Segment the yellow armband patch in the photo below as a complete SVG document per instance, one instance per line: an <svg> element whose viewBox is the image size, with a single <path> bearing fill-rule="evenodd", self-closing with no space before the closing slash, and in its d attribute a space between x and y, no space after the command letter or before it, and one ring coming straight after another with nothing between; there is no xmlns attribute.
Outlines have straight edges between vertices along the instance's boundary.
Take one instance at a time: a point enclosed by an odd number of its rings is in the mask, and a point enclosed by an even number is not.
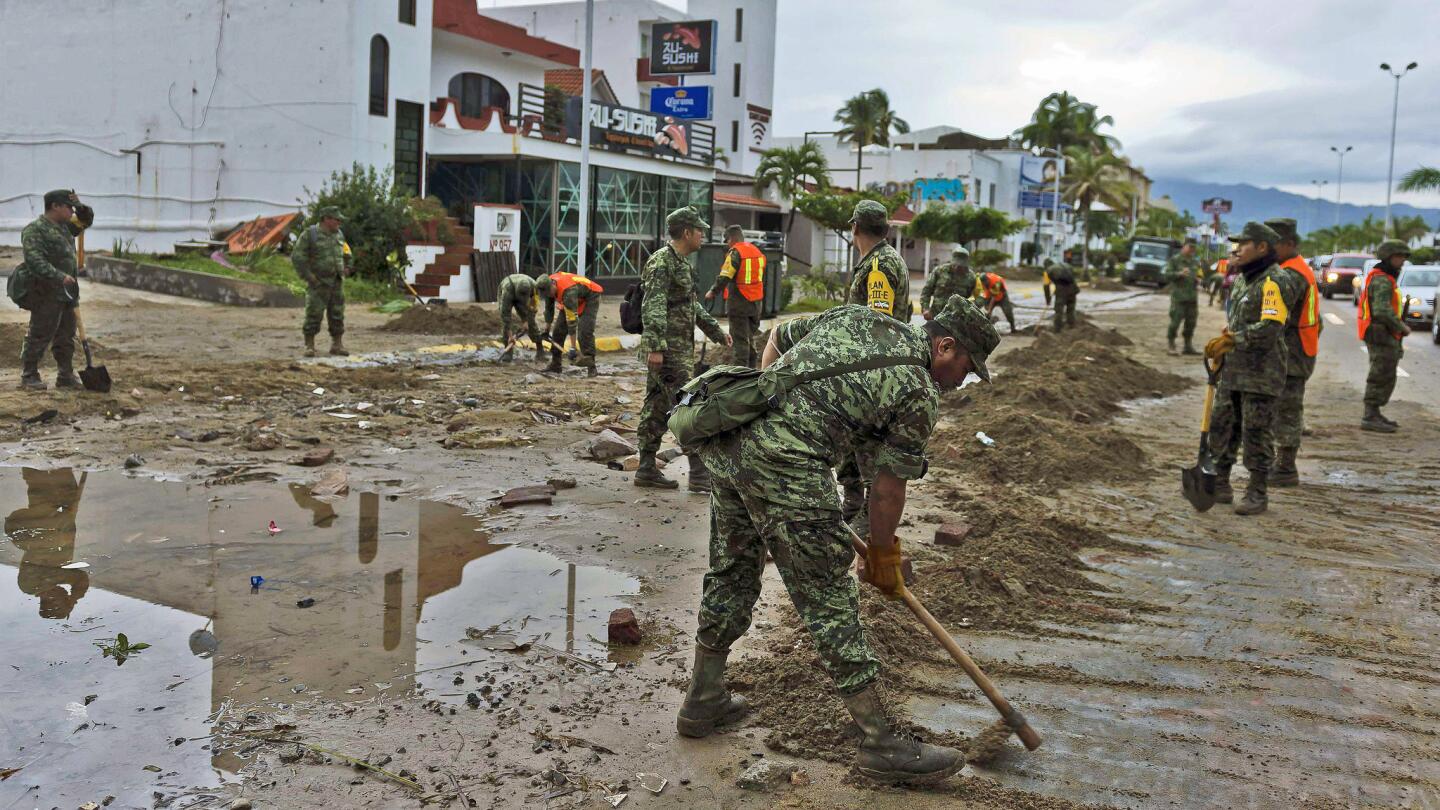
<svg viewBox="0 0 1440 810"><path fill-rule="evenodd" d="M343 255L348 256L352 255L352 250L347 242L342 241L342 245Z"/></svg>
<svg viewBox="0 0 1440 810"><path fill-rule="evenodd" d="M1047 272L1042 272L1042 285L1046 286L1050 286L1052 283L1050 278Z"/></svg>
<svg viewBox="0 0 1440 810"><path fill-rule="evenodd" d="M866 280L867 300L867 306L874 310L893 315L895 302L894 290L885 274L879 269L877 260Z"/></svg>
<svg viewBox="0 0 1440 810"><path fill-rule="evenodd" d="M1271 278L1266 278L1262 287L1261 320L1277 321L1281 323L1287 323L1289 314L1278 284Z"/></svg>

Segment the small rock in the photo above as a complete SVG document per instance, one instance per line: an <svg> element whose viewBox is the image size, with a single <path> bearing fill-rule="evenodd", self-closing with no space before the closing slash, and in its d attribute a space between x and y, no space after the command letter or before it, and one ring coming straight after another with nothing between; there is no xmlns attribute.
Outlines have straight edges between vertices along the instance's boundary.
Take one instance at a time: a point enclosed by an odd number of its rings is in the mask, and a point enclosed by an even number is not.
<svg viewBox="0 0 1440 810"><path fill-rule="evenodd" d="M229 810L251 810L252 806L252 802L248 799L241 798L234 801L229 805Z"/></svg>
<svg viewBox="0 0 1440 810"><path fill-rule="evenodd" d="M678 448L668 448L657 452L657 459L667 462L673 461L684 453Z"/></svg>
<svg viewBox="0 0 1440 810"><path fill-rule="evenodd" d="M246 445L246 449L253 452L262 452L276 449L281 445L281 441L279 437L273 433L269 432L257 433L248 439Z"/></svg>
<svg viewBox="0 0 1440 810"><path fill-rule="evenodd" d="M608 638L610 642L629 645L639 644L642 638L637 619L632 609L626 608L621 608L613 611L610 615L608 623Z"/></svg>
<svg viewBox="0 0 1440 810"><path fill-rule="evenodd" d="M531 385L542 382L546 379L543 376L537 373L532 372L525 375L522 381L525 385Z"/></svg>
<svg viewBox="0 0 1440 810"><path fill-rule="evenodd" d="M971 526L966 523L952 523L943 525L936 529L934 537L934 544L941 546L959 547L963 545L971 530Z"/></svg>
<svg viewBox="0 0 1440 810"><path fill-rule="evenodd" d="M811 784L812 780L805 771L796 769L790 776L790 781L793 786L806 786Z"/></svg>
<svg viewBox="0 0 1440 810"><path fill-rule="evenodd" d="M290 764L300 761L304 757L305 749L301 746L296 744L284 746L279 750L279 758L281 763Z"/></svg>
<svg viewBox="0 0 1440 810"><path fill-rule="evenodd" d="M478 709L481 704L481 699L476 693L471 692L466 694L466 704L472 709Z"/></svg>
<svg viewBox="0 0 1440 810"><path fill-rule="evenodd" d="M613 431L607 429L595 436L588 444L586 452L589 457L597 461L604 461L633 454L637 451L635 446Z"/></svg>
<svg viewBox="0 0 1440 810"><path fill-rule="evenodd" d="M528 504L550 504L556 491L554 487L548 484L525 486L510 489L499 498L499 505L506 508Z"/></svg>
<svg viewBox="0 0 1440 810"><path fill-rule="evenodd" d="M344 468L334 468L317 483L311 487L311 495L316 497L337 496L346 494L349 490L349 483L348 474Z"/></svg>
<svg viewBox="0 0 1440 810"><path fill-rule="evenodd" d="M419 379L422 381L437 381L441 379L441 375L433 373L423 375Z"/></svg>
<svg viewBox="0 0 1440 810"><path fill-rule="evenodd" d="M761 759L745 769L735 784L742 789L758 791L770 791L790 781L793 774L798 770L795 765L768 759Z"/></svg>
<svg viewBox="0 0 1440 810"><path fill-rule="evenodd" d="M318 447L304 453L300 460L300 466L309 467L317 467L322 466L330 461L334 457L334 452L333 448L327 447Z"/></svg>
<svg viewBox="0 0 1440 810"><path fill-rule="evenodd" d="M1001 581L1001 586L1009 596L1015 599L1022 599L1029 597L1028 591L1024 585L1018 580L1012 577L1007 577Z"/></svg>
<svg viewBox="0 0 1440 810"><path fill-rule="evenodd" d="M462 400L462 405L469 408L476 408L480 405L478 398L472 397L467 397Z"/></svg>
<svg viewBox="0 0 1440 810"><path fill-rule="evenodd" d="M639 469L640 463L638 455L631 455L615 462L611 462L612 469L617 462L619 469L626 472L633 472Z"/></svg>
<svg viewBox="0 0 1440 810"><path fill-rule="evenodd" d="M577 485L577 480L572 477L556 477L547 479L547 484L555 490L574 489Z"/></svg>
<svg viewBox="0 0 1440 810"><path fill-rule="evenodd" d="M1092 421L1092 417L1088 413L1081 411L1075 411L1072 415L1072 420L1078 423L1089 423Z"/></svg>
<svg viewBox="0 0 1440 810"><path fill-rule="evenodd" d="M125 458L123 465L125 469L134 469L143 466L145 462L145 459L137 453L133 453Z"/></svg>

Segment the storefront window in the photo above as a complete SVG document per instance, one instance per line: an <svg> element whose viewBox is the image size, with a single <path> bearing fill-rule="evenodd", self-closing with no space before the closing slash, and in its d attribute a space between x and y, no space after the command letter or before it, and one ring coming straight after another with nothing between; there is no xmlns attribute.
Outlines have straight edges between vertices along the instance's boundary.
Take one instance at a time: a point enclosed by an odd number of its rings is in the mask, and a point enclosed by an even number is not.
<svg viewBox="0 0 1440 810"><path fill-rule="evenodd" d="M522 208L521 229L520 263L522 272L537 276L551 272L551 242L555 164L547 161L527 161L522 164L520 174L520 204Z"/></svg>
<svg viewBox="0 0 1440 810"><path fill-rule="evenodd" d="M587 271L594 276L636 276L657 244L659 213L659 176L597 167L596 171L594 231L597 248L593 270Z"/></svg>
<svg viewBox="0 0 1440 810"><path fill-rule="evenodd" d="M713 223L712 211L713 201L713 187L711 183L703 181L694 181L675 178L664 178L664 199L662 210L666 214L678 208L689 205L697 208L706 222ZM663 214L661 231L663 231Z"/></svg>

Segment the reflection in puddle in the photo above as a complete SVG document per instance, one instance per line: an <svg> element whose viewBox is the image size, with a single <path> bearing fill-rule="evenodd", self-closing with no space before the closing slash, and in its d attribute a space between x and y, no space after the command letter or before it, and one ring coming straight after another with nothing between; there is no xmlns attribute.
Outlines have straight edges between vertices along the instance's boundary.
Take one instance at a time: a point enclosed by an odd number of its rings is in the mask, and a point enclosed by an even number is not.
<svg viewBox="0 0 1440 810"><path fill-rule="evenodd" d="M465 673L483 675L517 656L467 640L466 628L513 636L586 659L604 661L605 617L639 586L632 578L599 568L569 565L551 554L493 542L479 519L452 505L358 493L345 498L316 499L303 486L251 485L212 489L104 474L0 468L0 514L7 514L0 543L0 633L12 653L0 673L0 768L24 768L0 786L0 807L21 796L26 805L73 806L115 794L119 805L152 803L152 790L172 796L226 782L243 760L211 751L205 738L216 731L217 715L243 716L249 706L271 712L312 697L351 700L407 690L410 673L478 659ZM120 668L103 658L92 642L121 633L152 646ZM440 671L418 677L423 687L445 685L455 673ZM251 576L265 577L259 589L250 588ZM3 584L13 570L18 589ZM270 520L284 530L272 536Z"/></svg>

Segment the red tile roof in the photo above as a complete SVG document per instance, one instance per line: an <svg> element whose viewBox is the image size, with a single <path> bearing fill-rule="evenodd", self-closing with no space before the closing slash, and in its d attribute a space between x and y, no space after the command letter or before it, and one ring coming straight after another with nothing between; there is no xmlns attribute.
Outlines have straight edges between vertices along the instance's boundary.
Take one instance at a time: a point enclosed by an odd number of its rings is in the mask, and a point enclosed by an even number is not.
<svg viewBox="0 0 1440 810"><path fill-rule="evenodd" d="M523 28L477 14L475 0L434 0L433 27L495 45L504 49L526 54L559 63L579 67L580 55L579 50L531 35Z"/></svg>
<svg viewBox="0 0 1440 810"><path fill-rule="evenodd" d="M583 92L582 68L562 68L546 70L544 74L544 82L547 87L553 85L569 96L581 96ZM602 69L592 68L592 76L595 83L599 85L601 100L613 102L617 99Z"/></svg>
<svg viewBox="0 0 1440 810"><path fill-rule="evenodd" d="M734 194L716 191L712 194L714 203L718 205L768 209L769 210L779 210L780 206L775 203L762 199L741 194Z"/></svg>
<svg viewBox="0 0 1440 810"><path fill-rule="evenodd" d="M915 212L910 209L908 205L902 204L890 215L890 223L907 224L913 220L915 216Z"/></svg>

